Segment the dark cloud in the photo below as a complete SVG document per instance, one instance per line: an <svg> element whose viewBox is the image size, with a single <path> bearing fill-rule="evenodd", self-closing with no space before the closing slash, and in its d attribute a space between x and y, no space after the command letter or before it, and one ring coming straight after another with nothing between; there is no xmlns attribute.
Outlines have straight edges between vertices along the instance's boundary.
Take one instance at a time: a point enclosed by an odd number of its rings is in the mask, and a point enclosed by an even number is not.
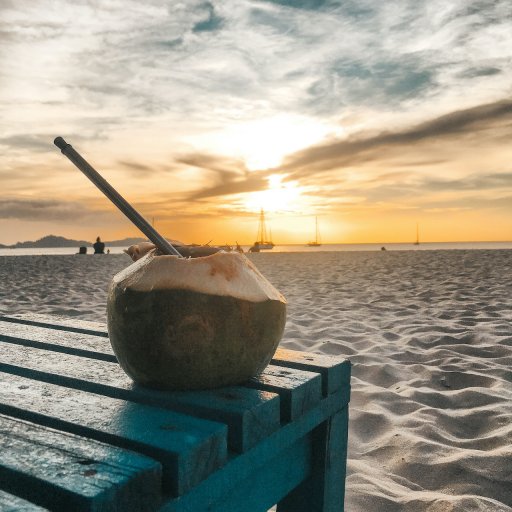
<svg viewBox="0 0 512 512"><path fill-rule="evenodd" d="M179 47L182 43L183 45L183 39L182 37L178 37L170 40L165 40L157 41L157 44L167 48L174 48Z"/></svg>
<svg viewBox="0 0 512 512"><path fill-rule="evenodd" d="M242 160L208 154L202 153L194 153L192 154L184 155L176 159L176 162L190 166L212 171L217 171L220 173L245 174L248 172L246 167Z"/></svg>
<svg viewBox="0 0 512 512"><path fill-rule="evenodd" d="M136 171L146 172L150 172L153 170L151 167L135 162L123 161L119 161L119 164L131 170Z"/></svg>
<svg viewBox="0 0 512 512"><path fill-rule="evenodd" d="M157 174L167 172L165 173L171 172L178 169L178 166L172 165L168 165L164 167L160 166L152 166L146 165L135 161L121 160L117 162L121 166L122 170L126 170L133 178L143 179L147 178L151 175L155 175Z"/></svg>
<svg viewBox="0 0 512 512"><path fill-rule="evenodd" d="M502 73L502 69L495 67L472 67L461 72L458 76L461 78L476 78L484 76L492 76L497 75Z"/></svg>
<svg viewBox="0 0 512 512"><path fill-rule="evenodd" d="M53 141L54 137L50 135L40 135L28 134L26 135L17 135L0 138L0 146L3 145L13 149L21 149L32 152L46 152L54 150Z"/></svg>
<svg viewBox="0 0 512 512"><path fill-rule="evenodd" d="M189 199L193 200L214 197L251 192L268 189L268 181L263 176L257 175L253 175L240 180L234 180L224 179L223 182L218 185L207 188L193 194Z"/></svg>
<svg viewBox="0 0 512 512"><path fill-rule="evenodd" d="M224 20L216 14L214 6L210 2L206 2L201 6L206 12L207 18L204 20L195 24L192 29L193 32L212 32L217 30L221 28L223 24Z"/></svg>
<svg viewBox="0 0 512 512"><path fill-rule="evenodd" d="M331 67L322 73L318 73L318 78L312 82L308 89L304 105L309 111L318 115L323 115L338 111L344 107L351 104L372 106L379 105L397 105L409 98L420 97L437 87L437 72L432 66L427 59L411 58L402 57L396 60L382 60L378 62L373 62L367 58L363 60L344 59L334 62Z"/></svg>
<svg viewBox="0 0 512 512"><path fill-rule="evenodd" d="M343 174L330 172L345 166L351 166L374 162L384 162L386 158L400 156L395 168L433 166L446 163L443 159L429 156L419 159L414 145L432 140L443 140L487 130L494 123L512 117L512 102L504 101L452 113L417 125L399 132L390 132L317 146L292 155L281 168L262 172L248 172L240 162L210 155L196 154L181 158L179 162L209 170L214 174L211 178L212 185L192 194L188 199L192 200L264 190L268 188L268 175L278 172L288 173L287 180L300 180L302 185L309 185L323 189L322 195L330 196L328 188L333 187L332 196L340 195L340 186L343 190L342 195L359 195L363 193L373 201L402 197L427 191L480 190L512 186L512 173L485 173L458 180L433 179L421 181L417 173L397 172L386 175L372 173L357 189L346 183ZM386 181L394 181L394 185L388 185Z"/></svg>
<svg viewBox="0 0 512 512"><path fill-rule="evenodd" d="M500 173L472 175L467 177L455 180L428 179L422 182L421 189L432 191L462 191L500 189L512 188L512 172Z"/></svg>
<svg viewBox="0 0 512 512"><path fill-rule="evenodd" d="M181 157L177 162L207 170L210 172L209 181L213 184L189 195L188 200L195 200L228 195L264 190L268 187L267 172L249 172L241 160L231 159L205 154L198 153Z"/></svg>
<svg viewBox="0 0 512 512"><path fill-rule="evenodd" d="M310 10L318 10L323 8L327 6L332 6L339 2L334 2L327 0L266 0L267 2L287 7L293 7L291 8Z"/></svg>
<svg viewBox="0 0 512 512"><path fill-rule="evenodd" d="M435 73L427 59L421 59L416 55L407 57L402 55L395 60L380 60L376 62L365 60L342 60L335 63L332 69L332 74L343 79L346 84L342 92L343 98L347 101L354 101L360 104L368 103L375 104L375 100L391 99L402 100L410 96L416 96L423 91L436 85Z"/></svg>
<svg viewBox="0 0 512 512"><path fill-rule="evenodd" d="M282 167L282 170L292 170L296 173L295 177L314 171L327 170L372 161L382 160L386 153L400 148L409 153L411 146L420 143L436 140L450 139L459 136L478 133L487 129L494 124L508 118L512 121L512 102L507 100L454 112L417 125L403 131L389 132L366 136L363 134L352 139L315 146L292 155Z"/></svg>
<svg viewBox="0 0 512 512"><path fill-rule="evenodd" d="M83 219L103 216L105 212L95 211L78 202L71 202L52 200L43 200L8 199L4 200L0 200L0 219L12 219L36 221L61 221L68 222L71 220Z"/></svg>

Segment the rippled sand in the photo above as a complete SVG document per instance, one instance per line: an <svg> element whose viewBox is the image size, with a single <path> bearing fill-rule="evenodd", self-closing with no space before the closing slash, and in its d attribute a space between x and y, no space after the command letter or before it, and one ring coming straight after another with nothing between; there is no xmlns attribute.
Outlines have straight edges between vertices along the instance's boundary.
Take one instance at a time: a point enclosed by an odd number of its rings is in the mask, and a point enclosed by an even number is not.
<svg viewBox="0 0 512 512"><path fill-rule="evenodd" d="M281 253L262 253L249 256L289 301L288 320L282 344L286 348L347 356L353 363L346 511L371 512L512 511L512 250L444 251ZM105 322L106 289L111 276L131 262L125 255L93 256L67 256L0 257L0 313L29 311L69 315Z"/></svg>

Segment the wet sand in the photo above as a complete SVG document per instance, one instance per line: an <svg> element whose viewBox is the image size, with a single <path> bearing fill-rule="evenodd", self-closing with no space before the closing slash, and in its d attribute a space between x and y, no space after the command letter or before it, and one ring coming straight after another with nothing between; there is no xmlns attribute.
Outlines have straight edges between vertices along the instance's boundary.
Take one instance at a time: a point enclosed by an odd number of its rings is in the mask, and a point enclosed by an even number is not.
<svg viewBox="0 0 512 512"><path fill-rule="evenodd" d="M288 320L281 346L285 348L346 356L353 362L346 510L352 512L377 512L512 511L512 250L455 250L441 251L334 252L304 253L262 253L249 256L263 273L288 299ZM71 316L105 322L106 292L111 276L131 262L125 255L71 256L0 256L0 314L31 312Z"/></svg>

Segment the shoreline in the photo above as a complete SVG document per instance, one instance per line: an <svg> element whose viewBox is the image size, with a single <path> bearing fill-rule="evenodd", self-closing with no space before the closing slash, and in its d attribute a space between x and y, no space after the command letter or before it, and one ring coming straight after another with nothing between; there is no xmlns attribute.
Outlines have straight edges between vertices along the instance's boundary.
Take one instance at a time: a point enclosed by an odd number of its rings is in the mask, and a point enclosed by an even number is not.
<svg viewBox="0 0 512 512"><path fill-rule="evenodd" d="M512 250L512 242L437 242L435 243L423 243L416 245L409 243L402 244L398 243L387 244L383 243L353 244L323 244L318 247L310 247L300 244L277 245L271 250L262 250L259 254L298 253L320 254L328 252L369 252L382 251L383 246L388 252L407 251L435 251L458 250ZM55 248L14 248L0 249L0 256L45 255L69 255L78 254L78 247L59 247ZM116 254L123 254L127 247L121 246L107 246L105 250L109 250L111 255ZM244 253L248 253L250 245L242 245ZM88 247L86 256L93 254L92 247Z"/></svg>

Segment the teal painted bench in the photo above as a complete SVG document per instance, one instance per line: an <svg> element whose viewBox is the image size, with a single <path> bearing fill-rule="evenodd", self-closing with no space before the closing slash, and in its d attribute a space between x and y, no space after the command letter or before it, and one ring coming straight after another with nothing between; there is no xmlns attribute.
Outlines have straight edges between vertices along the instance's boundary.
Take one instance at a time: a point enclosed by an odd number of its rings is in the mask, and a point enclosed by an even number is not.
<svg viewBox="0 0 512 512"><path fill-rule="evenodd" d="M339 512L343 510L348 426L348 405L350 394L350 362L340 358L279 349L271 363L263 373L244 385L199 392L165 392L150 390L134 385L119 367L111 350L104 324L37 315L0 316L0 510L116 511L207 512L265 512L276 503L278 512Z"/></svg>

